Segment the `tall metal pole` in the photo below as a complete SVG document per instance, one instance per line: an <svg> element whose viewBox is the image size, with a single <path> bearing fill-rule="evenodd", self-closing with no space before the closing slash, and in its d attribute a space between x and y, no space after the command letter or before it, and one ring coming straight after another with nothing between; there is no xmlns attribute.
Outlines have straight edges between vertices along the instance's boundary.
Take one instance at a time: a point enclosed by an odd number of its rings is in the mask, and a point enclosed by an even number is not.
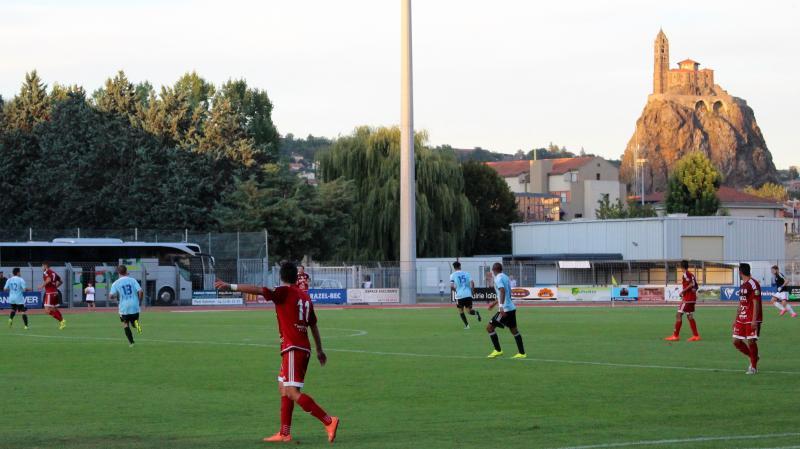
<svg viewBox="0 0 800 449"><path fill-rule="evenodd" d="M400 157L401 161L400 184L400 289L401 303L408 304L415 304L417 300L416 293L416 193L413 116L413 78L412 55L411 0L401 0L401 148Z"/></svg>

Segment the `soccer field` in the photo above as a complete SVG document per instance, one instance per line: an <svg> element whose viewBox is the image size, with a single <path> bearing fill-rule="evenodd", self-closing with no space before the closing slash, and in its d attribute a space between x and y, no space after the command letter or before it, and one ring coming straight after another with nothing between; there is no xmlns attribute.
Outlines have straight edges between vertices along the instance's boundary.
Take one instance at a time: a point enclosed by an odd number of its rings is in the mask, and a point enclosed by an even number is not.
<svg viewBox="0 0 800 449"><path fill-rule="evenodd" d="M800 374L800 319L779 318L768 306L761 344L760 374L746 377L747 360L729 342L734 307L701 307L696 315L704 341L669 343L660 340L671 332L675 308L649 307L595 308L583 307L520 308L518 318L529 359L509 360L516 348L507 330L499 330L506 357L488 361L491 345L482 325L473 321L471 330L463 330L455 308L385 309L317 309L329 363L321 368L313 358L305 389L326 411L343 419L335 445L350 448L555 448L571 447L784 448L800 446L800 397L796 379ZM261 438L278 431L279 401L275 379L279 365L275 317L272 309L253 311L170 312L150 310L143 313L144 332L129 349L115 313L67 313L68 328L59 332L52 318L33 314L31 330L23 331L19 317L13 329L0 328L0 376L3 382L0 448L262 448ZM329 447L321 424L296 406L292 434L302 447ZM685 324L683 339L691 335Z"/></svg>

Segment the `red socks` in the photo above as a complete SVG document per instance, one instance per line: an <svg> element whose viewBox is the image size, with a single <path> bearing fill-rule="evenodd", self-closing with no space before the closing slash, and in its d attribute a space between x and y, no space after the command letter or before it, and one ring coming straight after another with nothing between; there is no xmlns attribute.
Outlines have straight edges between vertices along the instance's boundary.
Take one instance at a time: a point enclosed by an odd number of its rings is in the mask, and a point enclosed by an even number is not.
<svg viewBox="0 0 800 449"><path fill-rule="evenodd" d="M689 319L689 323L693 334L695 337L699 336L699 334L697 328L696 321L693 319Z"/></svg>
<svg viewBox="0 0 800 449"><path fill-rule="evenodd" d="M751 354L750 350L745 342L741 340L737 340L734 342L734 346L741 352L745 355L750 358Z"/></svg>
<svg viewBox="0 0 800 449"><path fill-rule="evenodd" d="M758 348L756 340L751 340L749 344L749 355L751 363L751 366L755 369L757 368L758 358L759 360L758 352Z"/></svg>
<svg viewBox="0 0 800 449"><path fill-rule="evenodd" d="M677 337L678 336L679 336L682 325L682 319L678 319L675 324L674 331L673 335Z"/></svg>
<svg viewBox="0 0 800 449"><path fill-rule="evenodd" d="M305 411L309 413L320 421L325 425L329 425L332 421L330 416L320 407L315 402L311 397L305 394L301 394L297 400L297 404Z"/></svg>
<svg viewBox="0 0 800 449"><path fill-rule="evenodd" d="M285 396L281 396L280 421L281 422L280 433L282 435L290 435L292 418L294 403L292 400Z"/></svg>
<svg viewBox="0 0 800 449"><path fill-rule="evenodd" d="M53 309L50 313L51 316L55 319L60 322L63 321L63 317L61 313L58 309Z"/></svg>

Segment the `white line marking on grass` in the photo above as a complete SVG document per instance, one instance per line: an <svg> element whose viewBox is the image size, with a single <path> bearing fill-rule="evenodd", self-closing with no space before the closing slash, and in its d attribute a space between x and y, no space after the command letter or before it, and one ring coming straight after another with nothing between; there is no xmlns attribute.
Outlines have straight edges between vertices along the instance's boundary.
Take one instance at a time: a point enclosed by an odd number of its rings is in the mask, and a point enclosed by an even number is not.
<svg viewBox="0 0 800 449"><path fill-rule="evenodd" d="M172 310L168 312L173 313L211 313L232 312L244 312L248 311L247 309L237 310L227 309L222 310ZM267 310L273 310L271 309L264 309Z"/></svg>
<svg viewBox="0 0 800 449"><path fill-rule="evenodd" d="M532 358L513 360L507 358L503 360L513 363L534 362L560 364L644 369L679 370L687 371L706 372L744 373L743 369L695 367L604 362L570 360L560 359ZM340 348L326 348L326 352L337 352L372 355L406 357L471 360L487 360L481 356L431 354L403 352L375 351ZM159 343L211 345L276 348L280 346L272 344L212 341L186 340L155 339L140 338L136 341ZM11 334L15 336L60 339L110 341L120 341L120 338L53 335L21 334ZM800 372L790 371L759 370L760 374L800 375ZM352 337L366 335L366 330L365 333L348 335Z"/></svg>
<svg viewBox="0 0 800 449"><path fill-rule="evenodd" d="M726 441L749 440L767 438L775 438L800 436L800 433L782 433L778 434L744 435L731 436L701 437L678 439L649 440L628 442L610 443L590 445L562 447L556 449L595 449L658 445L666 445L705 442L720 441ZM799 446L791 446L783 449L796 448Z"/></svg>

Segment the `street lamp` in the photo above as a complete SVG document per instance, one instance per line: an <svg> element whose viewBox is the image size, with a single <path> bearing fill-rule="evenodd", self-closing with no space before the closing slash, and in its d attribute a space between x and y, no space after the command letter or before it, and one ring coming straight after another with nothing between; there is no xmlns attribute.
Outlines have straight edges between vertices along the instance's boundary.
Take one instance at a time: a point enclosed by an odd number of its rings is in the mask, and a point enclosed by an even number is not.
<svg viewBox="0 0 800 449"><path fill-rule="evenodd" d="M400 289L401 303L408 304L416 304L416 224L415 220L416 196L414 143L413 110L413 86L411 0L401 0L401 110L400 193Z"/></svg>

